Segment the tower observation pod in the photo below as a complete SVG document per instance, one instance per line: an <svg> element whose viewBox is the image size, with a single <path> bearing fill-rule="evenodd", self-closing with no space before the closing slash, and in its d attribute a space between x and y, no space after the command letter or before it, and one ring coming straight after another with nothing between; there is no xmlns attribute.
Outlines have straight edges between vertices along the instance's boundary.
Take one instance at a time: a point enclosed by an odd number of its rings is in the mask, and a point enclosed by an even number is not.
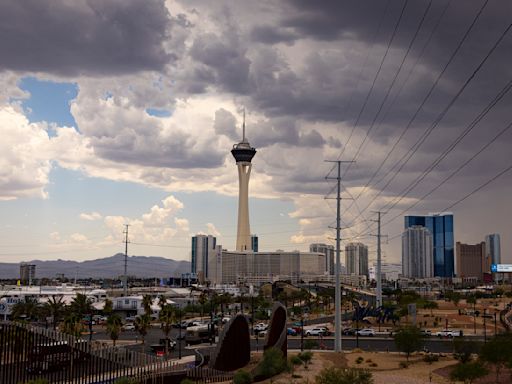
<svg viewBox="0 0 512 384"><path fill-rule="evenodd" d="M249 219L248 190L251 168L252 166L251 161L256 153L256 149L251 147L245 136L245 113L244 111L243 132L242 142L234 144L231 152L236 161L237 169L238 167L239 183L238 220L236 250L239 251L252 251Z"/></svg>

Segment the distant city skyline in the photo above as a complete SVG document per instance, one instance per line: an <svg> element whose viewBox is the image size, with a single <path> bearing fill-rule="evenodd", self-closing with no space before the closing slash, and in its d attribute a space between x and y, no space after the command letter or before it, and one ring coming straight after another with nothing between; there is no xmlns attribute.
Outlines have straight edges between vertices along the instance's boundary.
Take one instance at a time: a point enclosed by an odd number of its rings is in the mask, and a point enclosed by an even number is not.
<svg viewBox="0 0 512 384"><path fill-rule="evenodd" d="M332 169L324 160L354 160L342 166L342 250L350 242L367 243L369 263L376 261L374 211L382 211L383 263L400 263L404 217L451 210L456 218L453 230L454 242L477 244L489 234L500 234L501 263L512 263L512 203L512 167L509 149L512 144L512 93L504 88L511 75L512 32L507 31L512 2L477 3L348 1L321 3L282 1L257 2L146 0L94 4L84 0L52 0L35 7L29 2L0 2L0 24L5 27L0 39L0 152L0 262L65 259L81 261L111 256L124 251L123 226L129 224L128 254L191 261L191 238L197 234L213 235L225 249L236 249L237 230L238 176L230 150L241 141L245 110L246 138L259 153L253 159L249 189L250 233L258 236L258 251L307 251L313 243L334 245L336 207L333 198Z"/></svg>

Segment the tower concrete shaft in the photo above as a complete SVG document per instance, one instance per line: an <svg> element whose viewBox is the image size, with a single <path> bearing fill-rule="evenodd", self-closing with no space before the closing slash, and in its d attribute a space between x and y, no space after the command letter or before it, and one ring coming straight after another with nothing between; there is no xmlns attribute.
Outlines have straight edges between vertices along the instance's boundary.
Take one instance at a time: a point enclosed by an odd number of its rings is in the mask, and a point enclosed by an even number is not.
<svg viewBox="0 0 512 384"><path fill-rule="evenodd" d="M251 170L252 165L251 161L256 153L256 149L251 147L245 136L245 114L244 112L243 134L242 141L239 143L234 145L231 152L236 161L239 179L239 193L238 216L237 238L236 247L236 251L248 251L252 250L251 241L251 236L249 220L249 208L248 189Z"/></svg>
<svg viewBox="0 0 512 384"><path fill-rule="evenodd" d="M236 251L243 251L252 250L251 241L251 237L249 217L248 192L248 188L252 164L245 162L237 162L239 181L239 191L238 214L237 239L236 246Z"/></svg>

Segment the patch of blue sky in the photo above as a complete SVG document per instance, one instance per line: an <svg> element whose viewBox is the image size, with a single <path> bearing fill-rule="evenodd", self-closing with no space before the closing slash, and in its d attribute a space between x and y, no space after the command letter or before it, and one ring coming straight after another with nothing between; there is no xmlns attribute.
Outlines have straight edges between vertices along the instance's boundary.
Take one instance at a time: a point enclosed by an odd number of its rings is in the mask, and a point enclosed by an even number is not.
<svg viewBox="0 0 512 384"><path fill-rule="evenodd" d="M172 115L171 111L164 109L149 108L145 110L149 115L157 117L169 117Z"/></svg>
<svg viewBox="0 0 512 384"><path fill-rule="evenodd" d="M77 97L78 89L75 83L56 82L44 80L40 80L34 77L26 77L21 80L19 86L23 90L30 93L30 97L22 100L22 106L30 122L40 122L44 121L62 126L76 127L76 123L70 111L70 102ZM54 132L49 132L49 136L54 136Z"/></svg>

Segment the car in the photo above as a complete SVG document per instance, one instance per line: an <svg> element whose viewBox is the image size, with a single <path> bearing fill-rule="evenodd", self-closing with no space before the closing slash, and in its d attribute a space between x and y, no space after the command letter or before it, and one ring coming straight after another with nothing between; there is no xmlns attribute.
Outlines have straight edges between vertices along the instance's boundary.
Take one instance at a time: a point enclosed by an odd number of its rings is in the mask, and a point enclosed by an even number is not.
<svg viewBox="0 0 512 384"><path fill-rule="evenodd" d="M349 327L342 329L342 334L345 335L352 335L352 336L356 334L356 332L360 329L352 328L347 328Z"/></svg>
<svg viewBox="0 0 512 384"><path fill-rule="evenodd" d="M324 331L324 336L328 336L331 335L331 331L326 327L317 327L323 329Z"/></svg>
<svg viewBox="0 0 512 384"><path fill-rule="evenodd" d="M125 324L120 328L124 331L134 331L135 329L135 325L133 324Z"/></svg>
<svg viewBox="0 0 512 384"><path fill-rule="evenodd" d="M305 336L324 336L325 334L325 328L321 327L323 328L317 327L319 328L314 328L306 330L305 332Z"/></svg>
<svg viewBox="0 0 512 384"><path fill-rule="evenodd" d="M255 332L259 332L264 331L268 329L268 325L264 323L259 323L254 326L254 330Z"/></svg>
<svg viewBox="0 0 512 384"><path fill-rule="evenodd" d="M444 337L448 337L448 338L460 336L461 334L461 332L460 331L448 330L443 330L436 333L436 336L441 338Z"/></svg>
<svg viewBox="0 0 512 384"><path fill-rule="evenodd" d="M423 330L423 329L420 331L422 336L424 337L428 337L432 336L432 334L431 330Z"/></svg>
<svg viewBox="0 0 512 384"><path fill-rule="evenodd" d="M264 331L257 332L256 334L258 337L262 337L266 336L268 331L266 330L262 330Z"/></svg>
<svg viewBox="0 0 512 384"><path fill-rule="evenodd" d="M374 330L369 328L365 328L357 331L357 335L362 336L368 336L373 337L375 335L375 331Z"/></svg>
<svg viewBox="0 0 512 384"><path fill-rule="evenodd" d="M288 329L287 327L287 335L294 336L298 335L297 334L297 331L293 328L289 327Z"/></svg>

